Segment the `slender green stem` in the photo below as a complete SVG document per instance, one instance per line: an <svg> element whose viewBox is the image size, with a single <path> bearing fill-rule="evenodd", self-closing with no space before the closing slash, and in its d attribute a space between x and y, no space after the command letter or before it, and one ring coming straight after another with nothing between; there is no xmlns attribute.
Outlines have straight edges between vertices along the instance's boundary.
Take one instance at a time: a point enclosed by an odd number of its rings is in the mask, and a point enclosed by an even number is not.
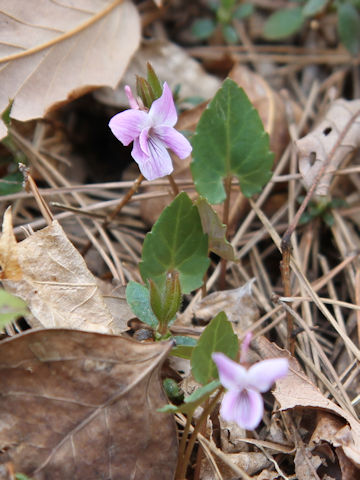
<svg viewBox="0 0 360 480"><path fill-rule="evenodd" d="M208 405L204 410L196 424L189 440L185 453L182 457L182 459L179 455L179 460L177 472L174 480L184 480L186 476L186 472L188 465L190 461L191 454L195 444L199 430L201 429L202 424L206 421L208 416L212 411L216 405L220 396L223 392L223 388L220 388L218 392L212 401Z"/></svg>

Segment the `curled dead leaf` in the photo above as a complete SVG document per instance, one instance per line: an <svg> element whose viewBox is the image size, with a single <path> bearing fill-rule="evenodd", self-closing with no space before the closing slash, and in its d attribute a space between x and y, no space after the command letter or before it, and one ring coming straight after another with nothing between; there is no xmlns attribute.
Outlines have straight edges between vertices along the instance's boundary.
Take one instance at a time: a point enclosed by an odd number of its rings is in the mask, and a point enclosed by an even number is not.
<svg viewBox="0 0 360 480"><path fill-rule="evenodd" d="M273 393L280 406L280 410L287 410L299 407L306 408L328 412L340 418L342 422L342 427L333 437L333 445L337 447L341 447L346 455L356 467L360 468L360 422L347 411L346 411L324 396L321 392L309 379L305 374L296 360L286 351L267 341L264 337L256 338L252 341L252 346L263 358L280 357L288 358L289 362L289 371L288 375L278 380Z"/></svg>
<svg viewBox="0 0 360 480"><path fill-rule="evenodd" d="M332 150L338 141L339 137L347 126L354 114L358 113L357 117L348 130L343 140L338 147L321 179L316 188L315 193L320 196L327 195L333 175L339 167L342 161L353 151L360 146L360 100L347 101L343 99L338 99L332 103L323 120L308 134L295 143L299 153L299 170L303 177L303 181L306 188L310 188L329 155Z"/></svg>
<svg viewBox="0 0 360 480"><path fill-rule="evenodd" d="M161 388L159 370L171 347L171 343L142 344L120 337L80 331L54 329L27 332L0 343L0 366L2 373L2 383L0 401L0 463L12 462L15 470L26 474L35 480L97 480L101 478L144 480L172 480L176 464L177 442L174 419L156 411L166 400Z"/></svg>
<svg viewBox="0 0 360 480"><path fill-rule="evenodd" d="M226 312L227 317L233 324L236 333L240 333L250 327L258 318L259 314L257 306L252 294L252 285L255 279L252 279L239 288L228 290L213 292L202 299L195 307L194 315L198 318L205 320L209 320L222 311Z"/></svg>
<svg viewBox="0 0 360 480"><path fill-rule="evenodd" d="M117 333L116 325L110 312L105 303L98 286L96 280L87 267L85 261L69 240L58 222L54 221L51 225L35 233L17 244L13 231L11 216L11 210L7 209L4 216L3 230L0 240L0 265L2 269L2 282L6 290L23 299L41 326L48 328L59 327L90 330L106 333Z"/></svg>

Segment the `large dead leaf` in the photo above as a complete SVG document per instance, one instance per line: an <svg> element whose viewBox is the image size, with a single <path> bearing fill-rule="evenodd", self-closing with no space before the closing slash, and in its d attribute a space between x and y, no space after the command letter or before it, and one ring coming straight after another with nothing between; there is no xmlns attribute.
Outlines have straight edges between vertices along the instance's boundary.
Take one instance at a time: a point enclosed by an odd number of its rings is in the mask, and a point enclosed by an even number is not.
<svg viewBox="0 0 360 480"><path fill-rule="evenodd" d="M0 100L0 112L6 108L10 99L14 99L10 117L23 121L41 117L54 106L76 97L94 88L106 85L114 88L122 76L132 55L137 48L140 40L140 20L135 6L128 1L116 0L84 0L80 2L43 0L36 3L36 9L33 2L20 0L2 0L0 16L0 81L1 85ZM0 122L0 139L6 135L6 126Z"/></svg>
<svg viewBox="0 0 360 480"><path fill-rule="evenodd" d="M97 480L101 479L122 480L172 480L177 456L177 440L173 418L156 412L165 402L159 379L159 369L171 346L167 343L142 344L121 337L69 330L40 330L20 335L0 343L0 366L2 373L0 404L0 463L13 462L16 471L24 473L36 480Z"/></svg>
<svg viewBox="0 0 360 480"><path fill-rule="evenodd" d="M264 358L279 357L286 357L289 361L289 374L276 382L276 387L273 393L280 405L281 410L286 410L298 407L313 409L331 413L342 419L342 427L333 437L331 441L335 447L342 447L345 454L357 467L360 467L360 422L349 413L324 396L321 392L309 379L302 370L295 358L290 356L288 352L267 341L264 337L253 340L252 345Z"/></svg>
<svg viewBox="0 0 360 480"><path fill-rule="evenodd" d="M346 129L353 116L357 114L357 117L350 126L332 158L325 172L316 188L315 193L319 195L327 195L332 178L341 163L352 151L360 146L360 100L347 101L343 99L337 99L330 107L323 120L307 135L296 142L299 153L299 170L303 177L303 182L307 189L310 188L319 172L338 141L340 136Z"/></svg>
<svg viewBox="0 0 360 480"><path fill-rule="evenodd" d="M254 280L252 279L239 288L228 290L214 292L206 296L196 305L194 314L198 319L209 320L223 310L226 314L228 319L232 322L236 332L240 333L252 326L259 316L259 312L256 303L252 294L252 287Z"/></svg>
<svg viewBox="0 0 360 480"><path fill-rule="evenodd" d="M0 277L5 289L23 299L40 325L47 328L54 327L59 327L98 331L104 333L117 333L116 323L105 303L95 279L87 267L83 258L68 239L65 233L57 221L18 243L14 235L10 208L4 214L3 232L0 238L0 264L2 271Z"/></svg>

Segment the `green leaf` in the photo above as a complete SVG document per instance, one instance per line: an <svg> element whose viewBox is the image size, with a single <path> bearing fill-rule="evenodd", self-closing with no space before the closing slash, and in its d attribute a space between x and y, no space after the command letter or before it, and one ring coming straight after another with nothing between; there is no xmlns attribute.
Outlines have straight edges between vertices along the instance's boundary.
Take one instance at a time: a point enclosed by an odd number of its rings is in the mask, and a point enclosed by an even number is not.
<svg viewBox="0 0 360 480"><path fill-rule="evenodd" d="M147 80L151 88L154 93L154 96L157 98L161 97L163 89L161 84L152 65L148 62L147 65Z"/></svg>
<svg viewBox="0 0 360 480"><path fill-rule="evenodd" d="M340 39L350 53L354 56L358 55L360 51L360 16L356 8L352 4L348 3L344 3L339 5L338 12L338 24L337 26L339 34Z"/></svg>
<svg viewBox="0 0 360 480"><path fill-rule="evenodd" d="M199 19L197 20L192 24L191 31L194 36L200 40L204 40L210 37L213 33L216 27L214 20L205 18L203 19Z"/></svg>
<svg viewBox="0 0 360 480"><path fill-rule="evenodd" d="M16 473L15 476L15 480L32 480L31 478L24 474L20 473Z"/></svg>
<svg viewBox="0 0 360 480"><path fill-rule="evenodd" d="M7 175L0 179L0 195L6 195L18 192L22 190L23 188L23 183L24 177L22 173L18 171Z"/></svg>
<svg viewBox="0 0 360 480"><path fill-rule="evenodd" d="M226 43L231 44L235 44L237 43L239 39L237 33L235 29L232 25L226 24L222 26L222 32Z"/></svg>
<svg viewBox="0 0 360 480"><path fill-rule="evenodd" d="M234 249L230 243L226 240L226 225L222 224L217 214L205 198L200 197L195 203L199 211L202 225L203 231L208 234L209 244L209 250L213 252L220 257L231 261L235 261L235 254Z"/></svg>
<svg viewBox="0 0 360 480"><path fill-rule="evenodd" d="M195 346L196 346L197 342L194 338L190 337L182 336L174 336L173 339L174 339L176 343L175 347L171 350L170 355L190 360L193 351Z"/></svg>
<svg viewBox="0 0 360 480"><path fill-rule="evenodd" d="M217 316L212 319L210 323L203 332L192 354L191 361L192 374L196 381L202 384L206 384L213 379L219 378L217 368L211 357L212 353L217 352L222 352L232 359L236 358L239 349L238 338L234 332L232 325L228 320L225 312L220 312Z"/></svg>
<svg viewBox="0 0 360 480"><path fill-rule="evenodd" d="M193 160L191 168L197 190L203 196L207 198L210 203L221 203L225 198L225 191L222 179L234 174L239 180L242 192L246 196L250 196L259 191L264 184L270 179L273 155L269 150L269 138L264 129L260 117L243 90L232 79L226 79L200 118L193 140Z"/></svg>
<svg viewBox="0 0 360 480"><path fill-rule="evenodd" d="M8 324L16 320L21 317L29 314L29 311L25 302L21 299L9 293L2 289L0 289L0 329L2 329Z"/></svg>
<svg viewBox="0 0 360 480"><path fill-rule="evenodd" d="M157 410L160 412L167 413L173 413L180 412L190 414L210 396L215 390L221 386L219 380L214 380L208 384L195 390L192 394L185 399L183 404L179 406L171 405L167 405Z"/></svg>
<svg viewBox="0 0 360 480"><path fill-rule="evenodd" d="M151 308L150 301L150 294L149 290L145 286L133 281L130 281L127 286L126 291L126 299L131 309L137 317L143 322L149 325L154 329L158 326L158 321Z"/></svg>
<svg viewBox="0 0 360 480"><path fill-rule="evenodd" d="M327 4L328 0L308 0L304 6L302 10L302 15L305 17L310 17L315 15L322 11L325 5Z"/></svg>
<svg viewBox="0 0 360 480"><path fill-rule="evenodd" d="M139 266L143 280L151 279L160 286L164 284L168 271L179 271L181 288L182 292L188 293L201 286L204 275L209 265L208 252L208 240L202 229L199 213L187 194L183 192L178 195L168 207L164 209L158 220L154 225L151 232L147 234L143 245L142 260Z"/></svg>
<svg viewBox="0 0 360 480"><path fill-rule="evenodd" d="M283 39L289 36L294 34L300 30L304 22L304 18L302 15L302 11L301 7L296 7L291 9L278 10L269 17L265 23L264 30L264 35L266 39L272 40Z"/></svg>
<svg viewBox="0 0 360 480"><path fill-rule="evenodd" d="M233 16L235 18L240 19L238 20L244 19L250 16L254 13L254 5L250 3L243 3L234 11Z"/></svg>

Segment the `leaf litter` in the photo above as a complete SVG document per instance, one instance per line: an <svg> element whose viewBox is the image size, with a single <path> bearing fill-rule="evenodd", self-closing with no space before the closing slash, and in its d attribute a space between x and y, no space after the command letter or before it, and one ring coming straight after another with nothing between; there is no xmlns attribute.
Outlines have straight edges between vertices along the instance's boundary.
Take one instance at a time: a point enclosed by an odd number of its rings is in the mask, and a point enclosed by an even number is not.
<svg viewBox="0 0 360 480"><path fill-rule="evenodd" d="M273 397L267 395L264 422L254 434L236 431L231 425L221 425L217 413L212 416L213 428L207 431L208 439L199 434L199 443L205 451L200 478L288 478L355 479L359 473L359 415L358 324L359 277L357 273L358 250L360 242L355 224L359 203L358 157L355 149L351 166L337 166L331 181L326 183L326 194L346 199L346 205L339 210L331 207L332 227L324 227L320 217L313 217L311 223L298 228L293 239L293 258L300 270L292 278L292 298L280 298L282 303L273 303L273 294L282 295L276 237L280 237L296 212L300 187L293 145L279 147L279 158L272 179L256 199L254 210L242 199L241 222L236 222L234 208L231 242L239 262L228 265L228 289L236 289L256 278L252 291L252 299L261 314L239 328L238 335L241 340L249 330L253 331L261 346L253 345L254 360L282 354L276 346L264 342L262 335L269 336L282 346L286 345L285 306L292 302L291 308L297 313L297 361L291 357L291 376L277 382ZM306 52L291 53L295 47L288 46L287 70L281 70L276 59L280 54L276 47L265 53L256 45L252 45L251 61L267 94L276 92L276 98L269 96L270 106L276 102L275 113L282 111L284 124L274 130L287 139L289 131L293 140L301 146L299 138L307 133L314 142L302 153L306 158L317 149L317 138L325 131L313 129L313 125L329 119L321 112L332 111L327 93L332 87L340 97L344 92L344 74L328 58L338 59L330 48L321 54L332 73L326 78L313 76ZM71 186L68 178L61 175L61 163L53 163L54 152L61 149L58 130L50 125L45 126L37 123L34 136L16 126L20 147L22 140L32 147L31 164L39 169L39 177L47 182L46 198L59 199L82 209L89 217L80 223L78 214L70 211L56 214L80 252L97 227L92 212L106 213L130 185L125 181L117 183L116 191L107 184ZM122 213L123 223L115 222L109 226L110 240L105 236L93 243L94 249L109 262L102 266L103 273L108 273L110 265L120 262L126 281L140 279L137 269L141 254L141 243L150 217L141 218L140 208L161 198L156 196L161 189L168 191L166 181L156 181L151 186L151 191L141 190ZM86 353L73 368L75 373L71 391L79 396L79 365L88 365L91 375L105 375L106 369L96 370L109 361L109 354L105 359L105 344L119 342L123 338L93 333L60 331L63 339L54 349L55 353L73 344L77 337L75 352L85 343L84 351L92 352L100 338L103 346L99 360L93 363L91 354ZM42 220L28 195L5 198L4 205L13 200L19 203L14 215L15 232L19 236L22 227L30 223L36 228ZM28 362L30 357L40 370L47 368L28 346L18 350L10 346L19 342L24 345L37 335L51 336L57 333L44 331L23 334L4 342L6 361L16 355ZM10 454L21 447L14 436L5 434L3 467L13 476ZM221 268L213 261L206 289L219 294L217 282ZM10 263L15 282L21 281L24 272L16 255ZM184 313L196 311L200 298L199 294L187 297ZM292 74L299 70L315 80L308 87ZM91 461L96 465L109 444L103 449L91 450ZM34 386L38 386L40 379L19 366L19 375L34 379ZM178 178L179 186L188 189L193 186L182 172ZM336 115L332 119L340 132L346 121L345 117ZM223 440L225 435L235 447L230 453L219 438L219 427ZM291 99L277 94L281 89L277 85L289 87ZM266 56L270 70L275 66L279 71L267 73L260 56ZM203 50L211 59L220 51L210 46ZM197 336L199 327L179 322L179 328L189 328ZM44 414L39 405L45 399L36 397L35 413ZM103 322L94 325L95 316L91 315L90 322L95 330L104 328ZM23 402L34 393L27 391L25 395L16 397L16 401ZM153 371L158 375L161 354L157 352L159 363L153 362ZM77 281L76 271L69 274L69 282ZM168 466L172 478L171 462L167 456L163 465ZM8 420L18 406L13 400ZM115 381L109 374L103 388ZM8 242L17 250L8 229ZM166 401L159 392L159 407ZM124 348L123 344L116 351L116 359ZM134 362L139 361L142 354L136 352ZM154 390L160 392L159 382L155 382ZM156 347L139 344L144 350ZM69 374L66 364L60 373ZM234 455L241 455L243 462L237 461ZM32 386L21 379L21 386ZM74 236L73 225L80 226ZM306 186L311 187L315 174ZM22 421L23 428L27 428L29 423ZM80 328L86 328L88 317ZM126 400L127 411L133 411ZM27 471L17 465L16 471ZM87 189L79 195L79 187ZM334 366L332 370L324 357ZM143 406L135 413L141 415ZM274 150L281 142L276 140ZM13 381L8 374L4 379ZM61 365L60 359L53 362ZM175 442L173 430L171 440Z"/></svg>

